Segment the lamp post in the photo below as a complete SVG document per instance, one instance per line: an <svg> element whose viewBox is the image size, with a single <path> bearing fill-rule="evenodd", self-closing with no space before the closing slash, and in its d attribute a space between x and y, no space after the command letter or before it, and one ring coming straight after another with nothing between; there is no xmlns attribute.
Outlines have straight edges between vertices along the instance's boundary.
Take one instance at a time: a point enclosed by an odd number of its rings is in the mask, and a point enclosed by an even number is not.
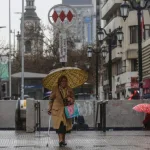
<svg viewBox="0 0 150 150"><path fill-rule="evenodd" d="M147 7L148 6L148 10L150 14L150 5L149 7L148 4L149 0L145 0L144 6L141 6L141 0L136 0L136 1L134 4L132 0L128 0L128 3L127 0L124 0L120 7L121 15L124 20L125 21L129 14L129 10L130 6L135 10L137 11L138 27L138 64L139 80L139 84L140 96L141 100L143 96L143 80L142 69L143 71L142 66L142 36L141 21L142 10L146 9Z"/></svg>
<svg viewBox="0 0 150 150"><path fill-rule="evenodd" d="M9 0L9 96L11 100L12 91L11 82L11 0Z"/></svg>
<svg viewBox="0 0 150 150"><path fill-rule="evenodd" d="M16 37L15 33L15 29L13 32L11 29L11 32L14 36L14 52L15 50L15 35Z"/></svg>
<svg viewBox="0 0 150 150"><path fill-rule="evenodd" d="M109 65L108 69L109 83L109 100L113 99L112 98L112 51L111 53L112 49L113 44L112 46L112 40L114 36L118 36L117 37L118 42L119 40L120 46L123 39L123 34L122 29L123 28L119 27L113 32L112 33L110 29L108 34L105 29L100 27L99 30L99 38L100 42L103 42L104 38L104 32L105 34L108 38L108 46L109 60L108 67ZM106 57L106 50L104 50L102 51L103 57Z"/></svg>
<svg viewBox="0 0 150 150"><path fill-rule="evenodd" d="M96 99L97 101L99 97L98 90L98 84L99 86L98 82L99 84L98 75L99 72L98 71L99 66L98 68L99 63L98 65L99 62L98 60L99 58L99 56L98 56L100 53L100 49L95 49L95 50L91 47L93 46L88 46L87 55L88 58L91 58L93 53L96 55L96 61L95 59L96 63L95 65L96 65L95 71L96 73L96 81L95 79L96 83Z"/></svg>
<svg viewBox="0 0 150 150"><path fill-rule="evenodd" d="M22 13L21 24L21 67L22 65L21 70L21 98L23 101L24 97L24 0L22 0L22 11L21 15Z"/></svg>

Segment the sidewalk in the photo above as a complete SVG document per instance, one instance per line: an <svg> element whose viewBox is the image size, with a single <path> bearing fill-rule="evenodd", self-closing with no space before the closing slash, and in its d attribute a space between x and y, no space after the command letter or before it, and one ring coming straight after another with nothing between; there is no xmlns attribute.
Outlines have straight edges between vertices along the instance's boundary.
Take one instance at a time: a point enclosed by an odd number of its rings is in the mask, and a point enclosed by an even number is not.
<svg viewBox="0 0 150 150"><path fill-rule="evenodd" d="M57 136L54 131L50 133L50 137L47 136L47 132L42 132L39 134L38 132L31 134L22 132L8 131L0 131L0 150L7 150L11 149L13 150L17 149L24 150L34 150L38 149L45 150L60 150L58 149L67 150L150 150L150 131L109 131L105 133L103 133L99 131L85 131L87 132L79 131L74 131L70 134L67 135L67 140L68 146L65 148L59 148L58 145ZM46 147L46 146L48 142L48 147Z"/></svg>

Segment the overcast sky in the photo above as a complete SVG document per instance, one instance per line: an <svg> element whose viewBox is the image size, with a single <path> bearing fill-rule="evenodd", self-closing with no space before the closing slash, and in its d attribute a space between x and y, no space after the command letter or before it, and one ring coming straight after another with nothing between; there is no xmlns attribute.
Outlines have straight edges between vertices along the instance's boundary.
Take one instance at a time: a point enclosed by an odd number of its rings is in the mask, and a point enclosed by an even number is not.
<svg viewBox="0 0 150 150"><path fill-rule="evenodd" d="M7 42L5 43L8 43L9 35L9 0L3 0L3 1L0 5L0 26L6 26L6 28L2 29L0 29L0 40L3 40ZM45 25L48 24L48 20L47 18L48 12L50 8L57 4L59 4L63 1L61 0L35 0L36 10L37 14L40 18L41 20ZM11 29L13 30L20 31L20 19L21 15L19 14L15 14L15 12L21 12L22 6L22 0L11 0ZM25 1L26 3L26 0Z"/></svg>

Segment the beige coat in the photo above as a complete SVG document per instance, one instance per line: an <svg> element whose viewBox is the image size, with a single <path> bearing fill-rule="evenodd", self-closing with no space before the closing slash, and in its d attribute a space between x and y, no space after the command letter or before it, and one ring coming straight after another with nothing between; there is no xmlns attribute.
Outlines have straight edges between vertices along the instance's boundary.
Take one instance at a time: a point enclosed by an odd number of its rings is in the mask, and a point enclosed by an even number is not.
<svg viewBox="0 0 150 150"><path fill-rule="evenodd" d="M53 128L55 129L59 129L59 127L62 120L65 126L66 126L66 130L68 131L72 129L72 121L71 119L67 119L65 116L64 109L64 105L63 100L59 91L58 85L57 87L53 87L55 88L53 89L50 97L51 100L49 104L52 111L51 110L52 116ZM72 97L73 97L73 93L72 89L68 87L68 89L66 90L68 90L72 93Z"/></svg>

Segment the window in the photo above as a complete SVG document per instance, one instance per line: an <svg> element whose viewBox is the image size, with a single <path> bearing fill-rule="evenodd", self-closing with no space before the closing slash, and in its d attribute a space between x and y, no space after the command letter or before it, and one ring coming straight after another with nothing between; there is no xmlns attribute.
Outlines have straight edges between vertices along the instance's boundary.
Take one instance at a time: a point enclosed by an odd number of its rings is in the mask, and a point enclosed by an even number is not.
<svg viewBox="0 0 150 150"><path fill-rule="evenodd" d="M122 73L122 61L120 61L122 60L118 61L117 66L117 75L118 75Z"/></svg>
<svg viewBox="0 0 150 150"><path fill-rule="evenodd" d="M138 26L130 26L130 44L137 43L138 41Z"/></svg>
<svg viewBox="0 0 150 150"><path fill-rule="evenodd" d="M132 61L131 59L131 71L137 71L137 59L133 59Z"/></svg>
<svg viewBox="0 0 150 150"><path fill-rule="evenodd" d="M25 44L25 52L27 53L31 52L31 41L26 41Z"/></svg>
<svg viewBox="0 0 150 150"><path fill-rule="evenodd" d="M138 26L130 26L130 44L137 43L138 43ZM144 34L141 36L145 36L143 37L146 41L146 39L150 38L150 25L145 25L144 28Z"/></svg>
<svg viewBox="0 0 150 150"><path fill-rule="evenodd" d="M108 70L107 67L103 74L103 77L104 81L108 80Z"/></svg>
<svg viewBox="0 0 150 150"><path fill-rule="evenodd" d="M145 40L149 38L150 36L150 25L145 25L144 29L145 27L144 32L144 38Z"/></svg>
<svg viewBox="0 0 150 150"><path fill-rule="evenodd" d="M122 73L126 72L126 60L123 60L122 63Z"/></svg>

